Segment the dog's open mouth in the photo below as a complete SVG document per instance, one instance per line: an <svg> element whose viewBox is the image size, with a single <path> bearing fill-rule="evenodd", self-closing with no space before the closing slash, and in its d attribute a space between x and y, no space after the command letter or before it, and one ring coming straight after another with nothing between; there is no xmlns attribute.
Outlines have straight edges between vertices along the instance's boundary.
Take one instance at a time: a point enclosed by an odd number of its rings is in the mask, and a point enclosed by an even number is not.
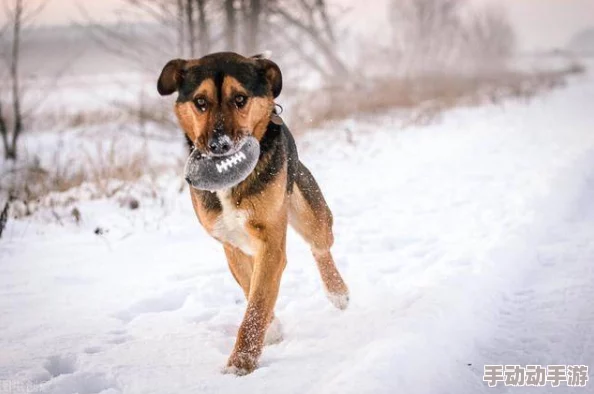
<svg viewBox="0 0 594 394"><path fill-rule="evenodd" d="M195 149L188 159L185 168L185 177L189 184L196 189L213 191L226 189L236 185L245 179L254 170L259 158L260 148L258 140L251 136L247 136L238 145L239 147L229 154L221 156L204 156Z"/></svg>

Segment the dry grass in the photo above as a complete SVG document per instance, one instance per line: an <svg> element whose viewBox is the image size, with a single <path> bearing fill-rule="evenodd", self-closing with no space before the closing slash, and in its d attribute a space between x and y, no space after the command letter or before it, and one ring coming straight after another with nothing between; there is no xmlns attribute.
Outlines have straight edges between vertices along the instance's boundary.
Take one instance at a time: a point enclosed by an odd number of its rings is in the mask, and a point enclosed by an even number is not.
<svg viewBox="0 0 594 394"><path fill-rule="evenodd" d="M127 145L112 140L107 143L98 143L91 149L77 153L76 157L67 157L57 148L53 157L47 165L41 165L38 159L21 160L17 166L0 173L0 194L10 195L13 199L22 203L24 208L20 214L25 215L31 214L39 205L46 206L67 205L81 197L93 199L105 197L112 197L119 193L125 195L127 190L140 180L151 187L152 196L156 195L156 182L159 176L178 169L183 164L181 159L174 165L154 164L145 146L139 149L133 150ZM78 196L75 192L65 198L60 193L79 189Z"/></svg>
<svg viewBox="0 0 594 394"><path fill-rule="evenodd" d="M114 102L107 106L90 109L84 109L73 111L66 108L62 110L41 111L33 114L30 121L29 128L46 130L56 128L64 129L79 128L110 124L129 124L139 127L150 122L157 124L166 129L174 129L176 125L172 116L172 112L170 107L162 104L162 102L156 101L147 102L140 106L135 102Z"/></svg>
<svg viewBox="0 0 594 394"><path fill-rule="evenodd" d="M450 108L462 106L473 106L489 103L495 104L511 98L528 100L541 92L550 90L563 85L567 75L584 73L584 68L578 64L572 64L565 70L533 73L527 73L508 71L473 76L461 75L431 75L420 78L380 78L366 82L363 86L346 88L336 87L302 95L292 109L291 124L297 125L296 129L318 127L329 121L345 119L355 114L373 114L395 109L404 109L409 115L408 124L424 124L432 121L437 115Z"/></svg>
<svg viewBox="0 0 594 394"><path fill-rule="evenodd" d="M328 121L345 119L354 115L376 114L395 109L406 115L405 124L424 124L434 121L442 112L455 107L480 105L484 103L498 103L509 98L528 100L541 92L548 91L564 84L568 75L584 73L585 68L575 62L563 70L533 73L503 72L471 76L459 75L433 75L420 78L384 78L366 81L361 87L335 87L300 95L291 107L289 120L293 130L302 130L319 126ZM123 196L142 179L142 185L153 185L152 193L156 194L156 181L162 174L179 170L183 165L183 155L172 165L157 164L148 151L146 141L133 148L128 144L113 139L92 145L89 149L77 152L70 157L59 147L52 147L55 151L54 156L43 164L34 157L21 157L15 168L6 166L0 174L0 195L10 195L25 206L23 214L30 214L39 206L58 204L67 205L84 196L88 198ZM170 110L160 105L156 108L150 104L137 111L123 106L117 109L89 111L66 118L57 114L55 120L66 124L70 128L86 128L93 125L104 125L114 120L130 123L136 118L139 124L145 122L170 122Z"/></svg>

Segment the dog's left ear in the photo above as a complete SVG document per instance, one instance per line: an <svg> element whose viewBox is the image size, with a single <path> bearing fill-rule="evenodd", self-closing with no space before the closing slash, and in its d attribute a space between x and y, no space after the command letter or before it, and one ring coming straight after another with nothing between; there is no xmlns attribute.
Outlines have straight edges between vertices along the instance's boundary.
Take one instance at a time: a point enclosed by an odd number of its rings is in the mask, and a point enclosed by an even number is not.
<svg viewBox="0 0 594 394"><path fill-rule="evenodd" d="M163 96L171 94L178 90L179 87L183 81L184 75L184 69L187 63L186 60L179 59L175 59L168 62L164 67L158 80L157 87L159 94Z"/></svg>
<svg viewBox="0 0 594 394"><path fill-rule="evenodd" d="M273 97L276 98L280 93L282 89L282 74L277 64L272 61L268 59L263 55L257 55L252 57L257 61L258 65L262 68L269 83Z"/></svg>

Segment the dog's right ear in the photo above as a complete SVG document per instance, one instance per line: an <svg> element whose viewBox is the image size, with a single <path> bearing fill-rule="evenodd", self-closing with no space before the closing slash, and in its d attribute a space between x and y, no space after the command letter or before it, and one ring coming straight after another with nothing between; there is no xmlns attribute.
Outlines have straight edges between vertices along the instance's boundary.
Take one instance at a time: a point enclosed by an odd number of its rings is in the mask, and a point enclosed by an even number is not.
<svg viewBox="0 0 594 394"><path fill-rule="evenodd" d="M185 72L185 67L188 61L181 59L175 59L168 62L163 69L157 83L157 89L160 95L164 96L169 95L177 91L183 80Z"/></svg>

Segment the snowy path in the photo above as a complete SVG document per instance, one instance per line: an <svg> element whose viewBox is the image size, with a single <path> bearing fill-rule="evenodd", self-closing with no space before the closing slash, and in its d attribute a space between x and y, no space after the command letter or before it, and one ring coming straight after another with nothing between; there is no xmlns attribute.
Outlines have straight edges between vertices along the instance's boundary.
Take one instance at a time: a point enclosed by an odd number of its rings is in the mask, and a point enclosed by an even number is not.
<svg viewBox="0 0 594 394"><path fill-rule="evenodd" d="M300 141L302 158L317 177L335 214L335 258L353 294L348 311L338 312L325 300L313 261L304 243L292 232L289 237L289 260L276 310L285 330L285 341L265 349L259 370L242 379L218 373L231 349L245 303L242 294L227 269L220 247L206 236L194 217L187 194L177 195L174 181L163 202L144 201L138 211L128 211L107 200L80 204L85 223L44 224L38 219L11 223L0 246L0 380L32 381L44 393L307 393L498 393L506 390L488 389L482 381L482 366L487 363L582 363L594 368L594 306L594 138L591 103L594 98L594 78L525 103L508 103L502 106L458 110L445 115L443 121L432 126L399 130L391 116L342 124L335 130L313 132ZM92 234L97 225L110 229L103 237ZM352 130L354 143L348 142L343 128ZM553 392L572 392L564 387Z"/></svg>
<svg viewBox="0 0 594 394"><path fill-rule="evenodd" d="M530 246L526 261L530 263L521 273L518 283L514 290L507 293L498 314L498 328L492 338L488 338L482 350L481 364L569 364L594 366L594 309L592 305L594 292L594 149L570 172L565 174L569 179L579 173L584 174L582 179L568 183L563 179L559 180L559 186L576 187L570 192L573 196L560 212L553 214L554 218L539 226L540 236ZM579 388L570 389L565 387L552 392L585 392ZM523 391L532 393L543 392L541 387ZM560 201L550 201L551 208Z"/></svg>

